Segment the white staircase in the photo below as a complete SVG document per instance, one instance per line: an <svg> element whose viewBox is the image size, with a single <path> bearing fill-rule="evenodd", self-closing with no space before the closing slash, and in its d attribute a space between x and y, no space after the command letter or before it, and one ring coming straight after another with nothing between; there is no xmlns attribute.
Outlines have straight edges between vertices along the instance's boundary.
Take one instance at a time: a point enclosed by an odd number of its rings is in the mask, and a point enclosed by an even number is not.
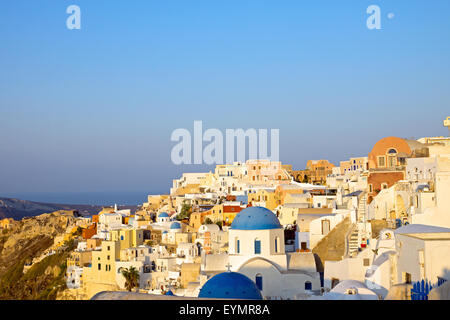
<svg viewBox="0 0 450 320"><path fill-rule="evenodd" d="M348 243L347 245L348 251L347 253L349 257L354 257L358 254L359 248L359 240L358 242L359 235L359 231L357 225L352 226L352 230L349 235L348 240L347 238Z"/></svg>
<svg viewBox="0 0 450 320"><path fill-rule="evenodd" d="M363 192L360 197L358 203L357 220L361 222L363 221L366 214L367 195L367 193L365 192Z"/></svg>

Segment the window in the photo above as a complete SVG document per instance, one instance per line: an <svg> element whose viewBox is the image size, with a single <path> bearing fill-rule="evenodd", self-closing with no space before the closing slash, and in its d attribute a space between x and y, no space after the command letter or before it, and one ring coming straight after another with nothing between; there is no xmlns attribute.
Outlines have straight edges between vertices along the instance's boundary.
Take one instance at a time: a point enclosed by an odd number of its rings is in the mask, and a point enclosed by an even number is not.
<svg viewBox="0 0 450 320"><path fill-rule="evenodd" d="M322 235L328 235L328 233L329 233L331 229L331 225L330 220L324 219L326 220L322 220Z"/></svg>
<svg viewBox="0 0 450 320"><path fill-rule="evenodd" d="M240 240L238 239L236 239L236 253L238 253L239 255L240 251Z"/></svg>
<svg viewBox="0 0 450 320"><path fill-rule="evenodd" d="M385 161L386 163L386 159L385 156L378 156L378 167L384 167L386 166Z"/></svg>
<svg viewBox="0 0 450 320"><path fill-rule="evenodd" d="M257 239L255 239L254 244L254 253L257 254L261 254L261 240Z"/></svg>
<svg viewBox="0 0 450 320"><path fill-rule="evenodd" d="M101 264L99 262L98 266L98 270L101 270Z"/></svg>
<svg viewBox="0 0 450 320"><path fill-rule="evenodd" d="M373 192L373 185L371 184L369 184L369 192Z"/></svg>
<svg viewBox="0 0 450 320"><path fill-rule="evenodd" d="M312 290L312 283L308 281L306 281L305 284L305 290Z"/></svg>
<svg viewBox="0 0 450 320"><path fill-rule="evenodd" d="M390 155L389 157L388 155L388 163L389 167L394 168L392 167L396 167L397 163L397 157L395 156Z"/></svg>
<svg viewBox="0 0 450 320"><path fill-rule="evenodd" d="M367 258L363 260L363 266L370 266L370 259L367 259Z"/></svg>
<svg viewBox="0 0 450 320"><path fill-rule="evenodd" d="M256 285L261 292L263 289L263 278L261 274L257 274L255 278Z"/></svg>
<svg viewBox="0 0 450 320"><path fill-rule="evenodd" d="M381 189L387 189L388 188L388 184L386 183L382 183L381 185Z"/></svg>
<svg viewBox="0 0 450 320"><path fill-rule="evenodd" d="M275 239L275 252L277 253L279 251L278 248L278 243L279 241L277 236Z"/></svg>

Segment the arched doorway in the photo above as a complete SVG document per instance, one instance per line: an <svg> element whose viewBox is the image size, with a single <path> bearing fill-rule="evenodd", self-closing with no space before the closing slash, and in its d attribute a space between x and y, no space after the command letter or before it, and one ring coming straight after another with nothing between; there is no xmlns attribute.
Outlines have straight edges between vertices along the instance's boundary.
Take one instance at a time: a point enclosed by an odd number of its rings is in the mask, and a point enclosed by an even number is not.
<svg viewBox="0 0 450 320"><path fill-rule="evenodd" d="M263 278L261 274L257 274L255 277L255 282L259 290L262 291L263 289Z"/></svg>
<svg viewBox="0 0 450 320"><path fill-rule="evenodd" d="M396 218L400 218L405 216L407 215L405 205L405 203L402 196L398 194L396 197L396 202L395 206L396 210Z"/></svg>

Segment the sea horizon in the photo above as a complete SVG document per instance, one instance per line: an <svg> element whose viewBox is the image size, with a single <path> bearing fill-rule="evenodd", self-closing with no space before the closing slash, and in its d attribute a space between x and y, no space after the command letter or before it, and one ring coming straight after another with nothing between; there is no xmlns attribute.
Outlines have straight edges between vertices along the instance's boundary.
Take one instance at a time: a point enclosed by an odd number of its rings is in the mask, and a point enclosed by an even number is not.
<svg viewBox="0 0 450 320"><path fill-rule="evenodd" d="M127 191L105 191L103 192L32 192L0 193L0 197L7 198L13 198L36 202L74 205L97 205L112 206L116 204L119 206L124 205L128 206L139 205L147 201L147 196L151 194L164 194L164 192Z"/></svg>

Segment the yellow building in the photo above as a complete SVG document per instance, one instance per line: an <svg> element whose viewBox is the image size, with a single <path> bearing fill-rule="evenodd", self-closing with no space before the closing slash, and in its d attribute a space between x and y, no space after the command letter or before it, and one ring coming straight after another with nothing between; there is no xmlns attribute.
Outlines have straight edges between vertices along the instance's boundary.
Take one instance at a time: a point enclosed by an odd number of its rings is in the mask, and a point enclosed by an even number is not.
<svg viewBox="0 0 450 320"><path fill-rule="evenodd" d="M143 244L144 240L144 230L140 229L121 229L119 230L114 230L110 232L111 240L114 241L119 241L120 247L120 249L126 249L132 247L136 247Z"/></svg>
<svg viewBox="0 0 450 320"><path fill-rule="evenodd" d="M274 189L257 189L253 192L248 194L248 203L252 203L252 205L257 206L262 206L267 208L270 210L274 210L277 206L276 195Z"/></svg>
<svg viewBox="0 0 450 320"><path fill-rule="evenodd" d="M208 218L213 222L223 221L224 219L223 210L223 204L220 204L216 205L211 209L204 213L204 219L206 219Z"/></svg>
<svg viewBox="0 0 450 320"><path fill-rule="evenodd" d="M189 226L196 231L197 231L199 227L203 224L204 218L204 217L203 213L199 212L194 212L190 215L189 220Z"/></svg>
<svg viewBox="0 0 450 320"><path fill-rule="evenodd" d="M275 190L275 196L276 206L285 204L285 197L289 194L302 194L305 192L301 188L295 185L285 184L280 184Z"/></svg>
<svg viewBox="0 0 450 320"><path fill-rule="evenodd" d="M114 291L119 289L116 282L116 262L120 257L120 241L102 241L101 250L97 251L92 251L92 262L91 267L83 269L83 285L85 288L87 295L90 297L101 291Z"/></svg>
<svg viewBox="0 0 450 320"><path fill-rule="evenodd" d="M89 264L91 264L92 258L92 251L72 251L67 259L67 267L74 266L83 267Z"/></svg>
<svg viewBox="0 0 450 320"><path fill-rule="evenodd" d="M181 266L181 272L180 276L181 276L180 284L182 288L187 288L190 282L197 282L199 277L201 268L201 264L199 263L183 263Z"/></svg>

